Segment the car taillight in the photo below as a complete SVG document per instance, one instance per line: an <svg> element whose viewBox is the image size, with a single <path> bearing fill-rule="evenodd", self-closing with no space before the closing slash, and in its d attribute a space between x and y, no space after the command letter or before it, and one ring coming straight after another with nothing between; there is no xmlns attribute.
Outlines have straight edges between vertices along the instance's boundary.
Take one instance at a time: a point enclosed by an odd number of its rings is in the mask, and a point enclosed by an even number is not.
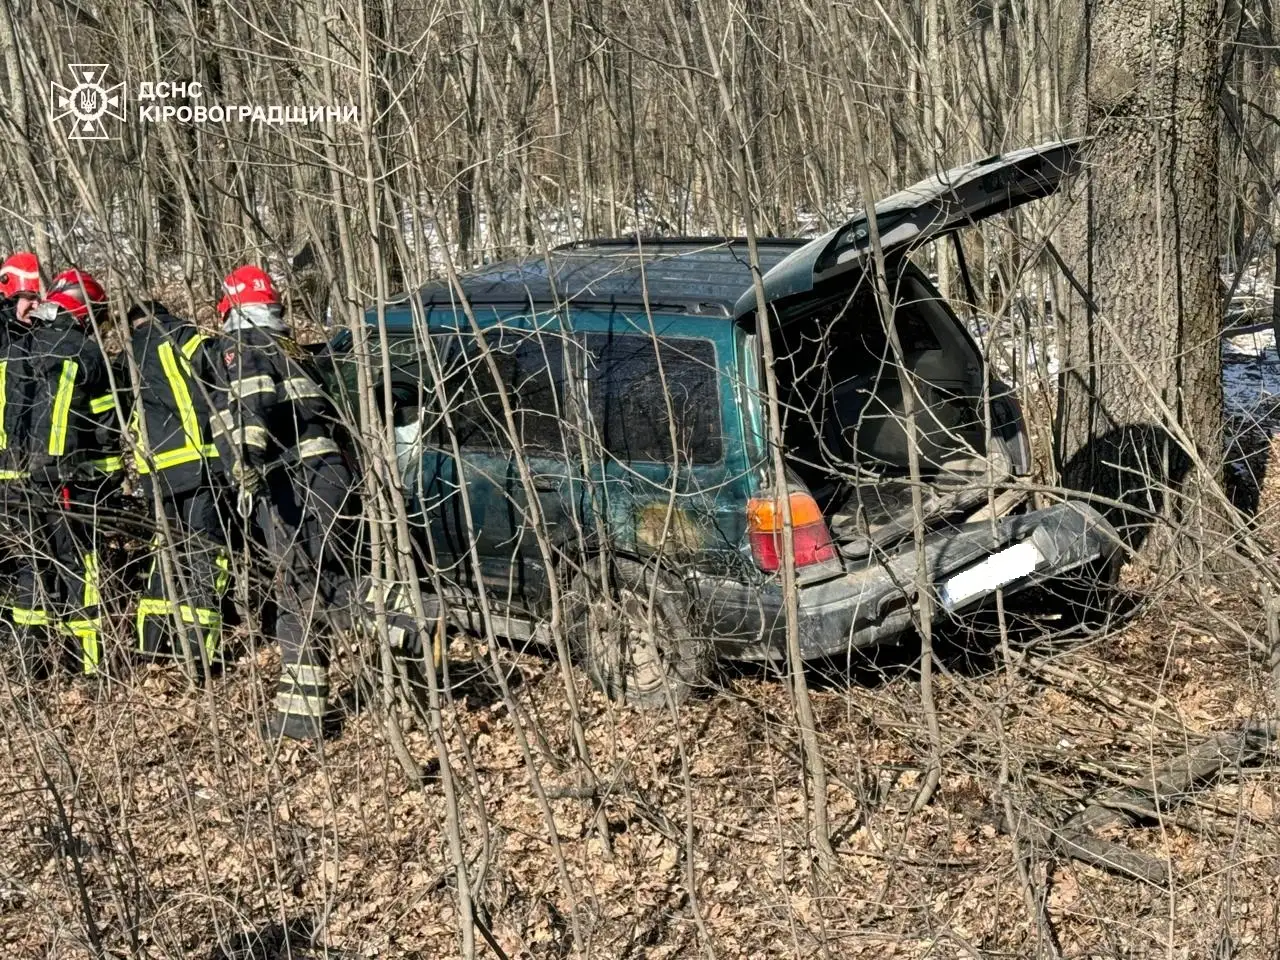
<svg viewBox="0 0 1280 960"><path fill-rule="evenodd" d="M789 495L792 529L792 538L795 566L799 568L835 559L836 553L827 525L815 500L808 493L794 492ZM761 571L774 572L780 568L782 555L783 512L780 501L773 498L752 498L748 503L748 534L754 558Z"/></svg>

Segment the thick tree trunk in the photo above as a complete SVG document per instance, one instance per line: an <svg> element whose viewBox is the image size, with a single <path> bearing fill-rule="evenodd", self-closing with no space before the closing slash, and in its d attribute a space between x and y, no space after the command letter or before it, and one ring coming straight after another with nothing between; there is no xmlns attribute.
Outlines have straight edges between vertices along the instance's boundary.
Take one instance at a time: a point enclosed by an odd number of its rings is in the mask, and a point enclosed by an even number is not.
<svg viewBox="0 0 1280 960"><path fill-rule="evenodd" d="M1068 233L1069 260L1094 304L1065 334L1057 432L1059 463L1066 486L1126 502L1132 510L1108 510L1132 547L1149 557L1167 556L1183 564L1204 560L1201 538L1212 528L1213 505L1203 493L1218 482L1223 457L1219 282L1217 26L1215 0L1085 0L1084 69L1075 100L1076 123L1093 136L1087 180ZM1208 468L1196 470L1191 453Z"/></svg>

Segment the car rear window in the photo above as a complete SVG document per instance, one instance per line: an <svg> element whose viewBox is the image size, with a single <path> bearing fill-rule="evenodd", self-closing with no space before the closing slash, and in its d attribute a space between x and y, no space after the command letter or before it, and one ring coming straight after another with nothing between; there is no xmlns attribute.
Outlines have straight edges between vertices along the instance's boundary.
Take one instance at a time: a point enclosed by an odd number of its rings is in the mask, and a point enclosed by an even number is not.
<svg viewBox="0 0 1280 960"><path fill-rule="evenodd" d="M671 431L673 420L679 461L701 464L717 463L722 457L721 417L714 345L710 340L625 334L588 334L585 339L588 356L588 389L593 423L608 453L623 461L674 462Z"/></svg>

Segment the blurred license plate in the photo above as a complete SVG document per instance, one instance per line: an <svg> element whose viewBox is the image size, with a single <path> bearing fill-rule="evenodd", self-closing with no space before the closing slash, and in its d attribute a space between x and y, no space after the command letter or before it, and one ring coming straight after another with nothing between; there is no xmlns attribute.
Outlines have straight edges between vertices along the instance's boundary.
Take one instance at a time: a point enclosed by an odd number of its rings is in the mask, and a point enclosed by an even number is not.
<svg viewBox="0 0 1280 960"><path fill-rule="evenodd" d="M941 605L947 609L953 609L980 595L1012 582L1034 571L1044 558L1033 542L1026 541L993 554L974 566L944 581L940 591Z"/></svg>

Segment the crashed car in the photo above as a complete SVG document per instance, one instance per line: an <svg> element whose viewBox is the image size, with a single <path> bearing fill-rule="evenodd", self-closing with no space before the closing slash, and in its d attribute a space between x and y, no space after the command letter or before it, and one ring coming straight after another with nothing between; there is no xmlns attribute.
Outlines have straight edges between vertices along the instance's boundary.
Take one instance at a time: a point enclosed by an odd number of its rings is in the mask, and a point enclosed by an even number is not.
<svg viewBox="0 0 1280 960"><path fill-rule="evenodd" d="M874 206L892 326L876 289L871 230L863 215L814 240L762 239L757 248L763 291L755 289L744 240L713 238L581 241L526 260L490 264L369 313L372 370L390 370L398 457L421 557L436 574L424 580L430 606L470 628L521 640L552 640L552 601L559 595L563 630L593 680L612 695L643 706L683 697L707 679L715 658L784 659L788 628L782 583L784 499L789 506L800 656L832 657L899 638L919 621L921 563L936 619L956 617L1045 582L1098 575L1118 553L1115 531L1088 504L1067 501L1035 510L1017 482L1031 471L1029 440L1017 402L992 373L965 326L908 254L971 224L1054 192L1076 166L1078 141L1064 141L984 159L931 178ZM772 343L787 481L780 490L771 456L762 335L767 322ZM924 543L916 540L910 463L913 440L917 456Z"/></svg>

